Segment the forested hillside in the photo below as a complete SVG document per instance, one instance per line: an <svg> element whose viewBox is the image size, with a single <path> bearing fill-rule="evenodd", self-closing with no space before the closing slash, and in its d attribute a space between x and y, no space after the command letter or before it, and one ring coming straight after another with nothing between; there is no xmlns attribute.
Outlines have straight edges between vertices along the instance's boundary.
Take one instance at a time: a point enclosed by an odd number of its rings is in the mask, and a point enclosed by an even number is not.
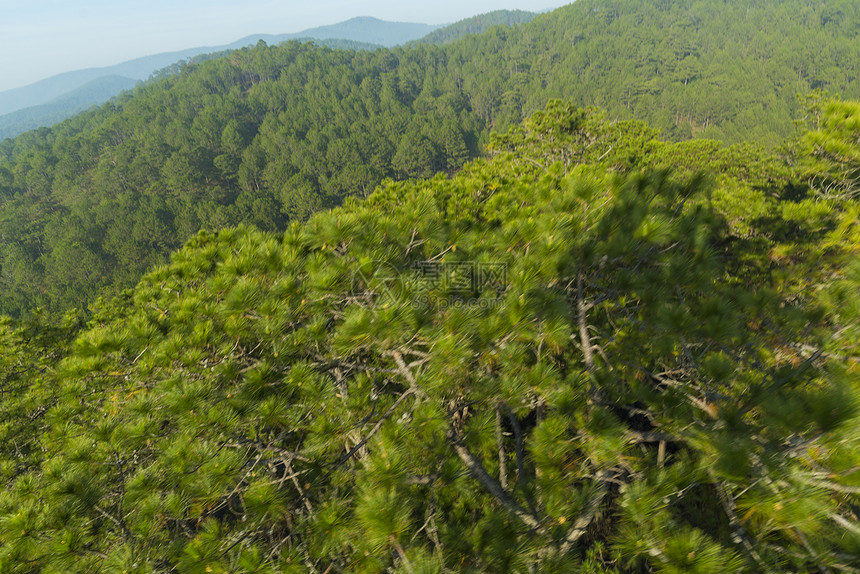
<svg viewBox="0 0 860 574"><path fill-rule="evenodd" d="M408 46L419 44L432 44L441 45L451 43L469 34L480 34L494 26L511 26L525 23L530 21L538 14L521 10L499 10L463 20L436 30L419 39L415 40L406 44Z"/></svg>
<svg viewBox="0 0 860 574"><path fill-rule="evenodd" d="M369 195L272 234L244 227L200 234L121 297L98 305L86 329L70 344L73 327L2 324L0 439L0 571L12 573L581 572L592 574L710 572L852 572L860 561L860 435L860 207L857 202L860 161L860 103L821 100L812 108L814 123L784 160L750 146L727 148L710 141L664 142L643 122L610 122L603 113L553 101L521 125L488 137L488 157L465 165L457 175L386 183Z"/></svg>
<svg viewBox="0 0 860 574"><path fill-rule="evenodd" d="M106 285L130 286L151 266L202 228L215 229L244 222L266 230L282 229L290 219L302 219L315 210L338 203L346 195L367 195L383 178L422 175L456 167L475 153L480 123L470 115L463 95L430 92L419 99L418 87L407 82L405 69L417 74L416 82L436 65L427 51L399 60L388 51L370 52L329 51L310 44L289 43L277 48L258 47L184 69L181 73L145 87L96 112L81 115L54 129L30 133L0 144L2 211L2 310L10 314L38 305L53 309L85 305Z"/></svg>
<svg viewBox="0 0 860 574"><path fill-rule="evenodd" d="M121 93L134 87L139 81L114 75L104 75L76 89L67 91L46 103L23 108L0 116L0 140L17 136L24 132L54 125L83 111L105 103ZM221 57L235 49L219 49L211 48L215 51L198 54L199 49L176 53L177 60L161 69L149 69L141 80L157 80L179 72L185 66L198 64L209 59ZM381 46L351 40L337 39L315 39L308 37L302 37L297 40L336 49L353 50L373 50ZM163 61L165 54L144 59L154 66L157 61ZM146 69L145 64L134 61L129 63L130 69ZM86 70L81 72L81 76L89 75L94 71ZM27 87L37 89L43 84L38 83ZM119 65L112 67L121 70L125 66ZM180 58L179 56L187 53L194 54ZM241 41L233 44L240 45Z"/></svg>
<svg viewBox="0 0 860 574"><path fill-rule="evenodd" d="M242 50L220 59L186 66L179 73L136 90L134 94L49 129L28 133L0 145L0 312L20 316L39 306L53 312L88 305L98 293L115 293L134 284L143 272L202 228L213 230L242 223L274 231L351 196L364 196L385 178L399 179L452 171L479 154L490 127L504 130L554 97L606 108L611 118L643 118L673 141L701 135L729 143L744 141L774 146L794 132L794 121L804 113L795 97L818 87L846 97L860 97L857 2L843 0L769 2L700 0L583 0L513 28L498 27L444 47L426 46L365 53L333 50L295 43Z"/></svg>
<svg viewBox="0 0 860 574"><path fill-rule="evenodd" d="M93 81L105 83L110 77L119 76L138 81L145 81L156 71L180 61L197 61L209 54L234 50L255 45L260 39L269 44L275 44L290 40L311 41L333 48L356 49L371 49L382 46L392 47L424 36L439 27L422 24L383 21L373 18L354 18L337 24L307 29L295 33L277 34L254 34L224 45L203 46L145 56L110 66L65 72L22 87L0 92L0 117L28 107L43 105L69 96ZM117 95L122 90L117 90L110 95Z"/></svg>

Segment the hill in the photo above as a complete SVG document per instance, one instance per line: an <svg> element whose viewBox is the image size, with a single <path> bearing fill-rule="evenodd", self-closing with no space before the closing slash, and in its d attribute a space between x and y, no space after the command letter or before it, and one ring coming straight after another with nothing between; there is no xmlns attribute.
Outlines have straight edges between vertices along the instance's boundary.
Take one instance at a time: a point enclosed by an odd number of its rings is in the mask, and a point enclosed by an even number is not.
<svg viewBox="0 0 860 574"><path fill-rule="evenodd" d="M114 75L99 77L78 88L66 93L59 97L47 103L22 109L11 113L0 116L0 139L10 138L24 132L45 126L49 126L59 122L94 105L100 105L121 92L132 89L138 82L134 79Z"/></svg>
<svg viewBox="0 0 860 574"><path fill-rule="evenodd" d="M140 81L147 79L150 74L175 62L217 49L209 47L201 47L187 50L165 53L139 58L113 66L66 72L22 87L0 92L0 115L5 115L24 108L42 105L79 89L89 83L105 77L118 76Z"/></svg>
<svg viewBox="0 0 860 574"><path fill-rule="evenodd" d="M579 105L596 105L606 108L613 117L644 119L673 139L702 137L730 142L753 141L774 144L793 133L793 121L802 114L796 95L819 89L852 98L860 97L860 84L851 73L860 54L853 23L860 15L857 3L843 0L792 1L780 3L747 1L679 0L636 2L632 0L585 0L539 16L528 24L499 30L487 36L467 36L450 52L451 58L465 63L462 69L486 74L480 86L498 86L490 91L467 85L466 91L474 93L473 108L484 117L508 125L517 123L524 113L540 108L549 97L567 97Z"/></svg>
<svg viewBox="0 0 860 574"><path fill-rule="evenodd" d="M358 17L337 24L308 29L295 33L275 35L265 34L248 36L229 44L218 46L200 47L142 57L112 66L68 72L19 88L0 92L0 118L19 110L50 104L55 110L50 117L59 116L64 120L82 109L72 104L61 112L59 102L80 98L83 90L92 89L95 81L100 87L88 99L90 104L101 104L128 87L119 88L103 98L104 86L109 85L112 77L118 76L140 81L145 80L158 71L181 61L195 58L204 54L233 50L256 44L260 40L272 44L290 40L316 41L320 44L336 48L361 49L374 49L379 46L394 46L426 35L437 27L425 24L389 22L369 17ZM13 123L19 123L18 117L4 119L8 131ZM50 123L39 123L37 128ZM10 137L1 133L0 137ZM17 135L21 130L10 135ZM33 116L33 110L28 115Z"/></svg>
<svg viewBox="0 0 860 574"><path fill-rule="evenodd" d="M287 40L307 38L320 39L342 39L388 47L396 46L424 36L439 28L438 26L416 23L390 22L371 17L357 17L336 24L308 29L297 33L272 36L270 40L265 36L252 36L241 40L245 46L261 38L270 43L279 43Z"/></svg>
<svg viewBox="0 0 860 574"><path fill-rule="evenodd" d="M532 20L538 14L520 10L498 10L468 18L433 31L417 40L410 41L407 45L422 44L432 44L441 45L450 43L470 34L479 34L494 26L511 26L526 23Z"/></svg>
<svg viewBox="0 0 860 574"><path fill-rule="evenodd" d="M62 90L82 79L94 75L98 77L79 87L65 92L48 103L25 108L0 116L0 139L14 137L24 132L42 127L48 127L91 107L102 104L126 90L130 89L140 81L159 79L176 72L183 67L223 56L230 51L262 41L276 43L284 40L282 36L261 35L249 37L219 48L201 48L144 58L140 61L133 61L110 68L95 69L72 73L72 78L54 84L54 78L27 87L20 93L13 90L17 97L29 97L32 93L31 87L37 91L45 89L49 92L58 86ZM296 41L307 42L336 49L353 50L375 50L381 46L353 40L336 38L320 39L290 34ZM138 80L116 75L97 75L111 68L144 75ZM149 72L152 66L179 56L183 58L172 61L167 65Z"/></svg>
<svg viewBox="0 0 860 574"><path fill-rule="evenodd" d="M274 232L353 196L365 197L381 182L452 172L479 154L491 128L502 131L556 96L580 105L602 104L615 120L644 119L670 140L681 141L694 135L732 143L747 141L775 148L797 134L796 120L808 112L795 97L821 87L846 97L859 97L860 83L850 72L860 59L860 44L856 42L857 3L843 0L725 3L713 0L579 2L514 27L496 27L445 46L430 45L369 52L340 51L295 43L242 49L225 57L183 66L173 75L136 88L135 93L48 130L28 133L0 144L0 311L21 317L38 307L54 312L87 307L99 293L114 294L134 284L142 274L202 228L212 230L243 223Z"/></svg>

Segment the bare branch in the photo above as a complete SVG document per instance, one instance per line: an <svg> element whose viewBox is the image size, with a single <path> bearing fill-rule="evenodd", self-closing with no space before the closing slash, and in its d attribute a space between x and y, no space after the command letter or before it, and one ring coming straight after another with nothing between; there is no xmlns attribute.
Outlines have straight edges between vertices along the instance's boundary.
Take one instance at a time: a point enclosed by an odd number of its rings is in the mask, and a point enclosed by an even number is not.
<svg viewBox="0 0 860 574"><path fill-rule="evenodd" d="M130 540L134 537L131 532L127 527L121 517L117 518L98 506L97 504L93 506L97 513L113 522L119 528L122 533L125 540Z"/></svg>
<svg viewBox="0 0 860 574"><path fill-rule="evenodd" d="M587 315L588 307L584 300L582 274L580 272L577 276L577 320L581 344L583 351L585 367L588 374L592 374L594 367L593 348L588 330L587 319Z"/></svg>
<svg viewBox="0 0 860 574"><path fill-rule="evenodd" d="M506 456L504 448L502 428L502 416L501 412L502 406L500 402L496 407L496 436L498 448L499 468L499 478L500 484L503 489L507 490L507 473Z"/></svg>
<svg viewBox="0 0 860 574"><path fill-rule="evenodd" d="M583 535L586 533L587 529L596 517L608 491L606 484L601 484L599 488L598 493L589 500L582 514L577 519L567 533L563 542L560 548L560 552L564 554L568 553Z"/></svg>
<svg viewBox="0 0 860 574"><path fill-rule="evenodd" d="M851 531L855 535L860 536L860 525L857 524L848 520L842 516L836 513L831 513L830 516L832 520L847 530Z"/></svg>
<svg viewBox="0 0 860 574"><path fill-rule="evenodd" d="M309 512L313 513L313 507L309 498L299 482L297 477L299 473L295 472L292 467L291 461L287 461L285 464L286 469L290 474L290 478L294 485L305 506Z"/></svg>
<svg viewBox="0 0 860 574"><path fill-rule="evenodd" d="M736 506L734 500L727 486L716 478L713 472L709 470L709 474L714 483L731 528L733 532L732 537L733 541L740 544L744 549L747 554L757 565L762 572L766 572L770 571L756 550L746 530L735 512Z"/></svg>
<svg viewBox="0 0 860 574"><path fill-rule="evenodd" d="M370 431L348 452L339 459L335 465L338 466L344 463L366 444L379 430L383 424L394 412L407 397L416 393L416 388L411 388L403 392L394 403L386 411Z"/></svg>
<svg viewBox="0 0 860 574"><path fill-rule="evenodd" d="M541 525L538 517L521 507L501 486L496 480L492 478L480 462L472 453L453 429L448 434L449 441L457 454L464 463L470 472L484 488L488 492L502 504L506 509L517 517L527 526L533 529L539 529Z"/></svg>

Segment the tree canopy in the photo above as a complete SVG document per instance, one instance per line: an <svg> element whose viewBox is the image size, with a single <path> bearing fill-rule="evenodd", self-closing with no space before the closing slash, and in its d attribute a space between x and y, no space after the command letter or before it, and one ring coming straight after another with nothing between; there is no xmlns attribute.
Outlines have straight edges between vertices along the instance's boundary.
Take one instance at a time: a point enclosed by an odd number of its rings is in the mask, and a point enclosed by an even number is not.
<svg viewBox="0 0 860 574"><path fill-rule="evenodd" d="M858 560L858 374L860 367L860 231L856 198L816 193L778 160L740 148L715 149L706 142L666 143L642 122L609 122L601 112L553 101L521 125L491 136L487 159L470 162L455 176L385 183L371 194L272 234L244 227L198 235L116 300L102 302L61 363L37 376L16 379L17 365L41 365L42 355L27 348L25 333L10 326L1 335L13 351L0 368L19 387L1 412L5 430L27 425L27 441L2 441L4 491L0 495L0 568L4 572L715 572L847 572ZM845 104L827 105L810 141L839 139ZM840 160L815 155L812 168L829 175Z"/></svg>
<svg viewBox="0 0 860 574"><path fill-rule="evenodd" d="M579 572L605 574L705 572L853 572L860 561L860 109L857 78L856 3L845 1L581 0L516 27L497 27L446 45L350 52L294 42L246 49L179 66L104 107L0 144L0 314L0 391L0 571L16 574L63 574Z"/></svg>
<svg viewBox="0 0 860 574"><path fill-rule="evenodd" d="M557 97L581 106L601 105L614 120L644 120L673 142L700 136L729 144L748 142L774 148L794 135L794 121L804 113L794 96L820 88L847 98L860 98L856 69L860 54L856 38L857 4L848 0L792 0L785 2L694 0L614 0L610 2L583 0L514 27L499 26L446 45L353 52L297 43L249 48L207 61L190 62L99 109L0 143L0 312L21 317L40 307L60 315L70 308L85 308L98 294L111 295L135 284L143 273L202 229L215 230L242 223L268 231L281 231L319 209L339 205L345 197L366 196L382 181L454 172L464 161L478 157L491 129L503 132Z"/></svg>

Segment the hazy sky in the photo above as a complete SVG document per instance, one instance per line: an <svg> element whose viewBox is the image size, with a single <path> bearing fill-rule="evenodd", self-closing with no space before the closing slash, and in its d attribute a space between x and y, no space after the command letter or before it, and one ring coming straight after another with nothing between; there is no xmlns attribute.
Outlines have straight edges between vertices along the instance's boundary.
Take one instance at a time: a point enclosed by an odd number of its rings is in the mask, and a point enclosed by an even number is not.
<svg viewBox="0 0 860 574"><path fill-rule="evenodd" d="M310 27L335 23L357 16L373 16L384 20L438 24L447 23L478 14L502 8L538 11L563 5L569 0L260 0L0 0L0 91L24 85L66 71L111 65L146 55L195 47L225 44L251 34L273 34L297 32Z"/></svg>

